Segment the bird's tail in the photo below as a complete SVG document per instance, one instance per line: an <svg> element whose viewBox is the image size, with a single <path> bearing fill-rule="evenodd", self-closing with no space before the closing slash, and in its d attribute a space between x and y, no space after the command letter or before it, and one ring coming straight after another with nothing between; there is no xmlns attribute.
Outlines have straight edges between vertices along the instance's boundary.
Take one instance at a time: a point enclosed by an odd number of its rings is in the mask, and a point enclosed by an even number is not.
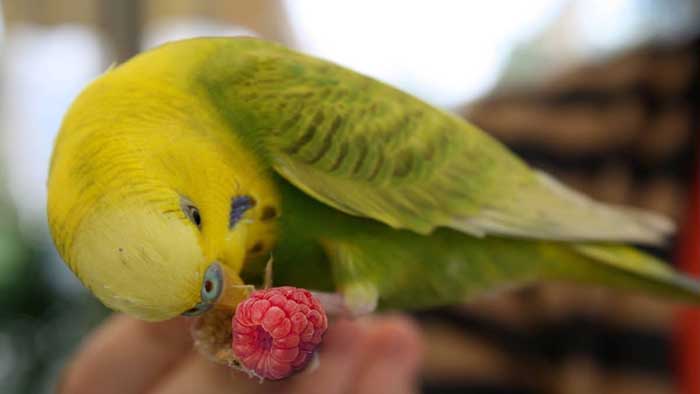
<svg viewBox="0 0 700 394"><path fill-rule="evenodd" d="M555 277L572 281L599 285L664 297L672 301L684 303L700 304L700 282L682 274L674 270L664 262L634 248L620 245L588 244L573 245L574 252L583 258L576 263L554 268L553 272Z"/></svg>

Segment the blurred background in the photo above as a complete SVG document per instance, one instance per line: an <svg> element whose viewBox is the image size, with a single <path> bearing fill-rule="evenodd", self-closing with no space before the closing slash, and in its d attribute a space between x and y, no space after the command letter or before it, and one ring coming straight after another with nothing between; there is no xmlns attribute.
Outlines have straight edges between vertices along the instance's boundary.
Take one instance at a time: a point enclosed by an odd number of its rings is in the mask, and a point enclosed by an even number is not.
<svg viewBox="0 0 700 394"><path fill-rule="evenodd" d="M552 172L571 186L603 200L640 206L668 214L685 229L689 228L693 177L697 167L700 96L700 2L687 0L552 0L467 2L403 1L349 1L45 0L6 0L0 3L0 236L0 393L51 393L61 367L82 338L109 313L86 292L59 259L51 243L45 219L45 182L53 140L64 112L83 86L109 67L143 50L173 39L206 35L250 35L259 36L334 61L394 85L435 105L455 111L497 136L534 165ZM688 315L679 319L677 311L659 301L597 289L544 284L481 300L467 306L416 313L429 345L422 381L424 393L691 393L679 361L687 346ZM682 235L666 248L651 251L670 261L681 262ZM685 243L698 244L698 238L687 232Z"/></svg>

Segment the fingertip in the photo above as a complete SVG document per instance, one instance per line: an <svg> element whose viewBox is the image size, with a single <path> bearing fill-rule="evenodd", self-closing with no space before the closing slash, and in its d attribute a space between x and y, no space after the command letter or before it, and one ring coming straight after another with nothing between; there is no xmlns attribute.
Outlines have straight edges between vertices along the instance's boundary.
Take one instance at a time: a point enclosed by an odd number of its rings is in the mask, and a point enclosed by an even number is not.
<svg viewBox="0 0 700 394"><path fill-rule="evenodd" d="M342 352L350 349L367 335L367 327L364 326L356 321L345 319L340 319L333 322L325 335L322 343L322 347L326 352L331 351L338 351Z"/></svg>
<svg viewBox="0 0 700 394"><path fill-rule="evenodd" d="M374 323L374 327L368 336L365 352L367 356L364 366L355 383L355 392L368 394L379 393L406 393L414 391L423 354L423 343L418 326L414 321L407 317L398 315L391 315L378 318Z"/></svg>
<svg viewBox="0 0 700 394"><path fill-rule="evenodd" d="M383 318L382 320L370 336L370 342L377 345L378 351L385 357L409 357L411 361L420 361L424 351L424 346L419 327L415 321L404 315L391 315Z"/></svg>
<svg viewBox="0 0 700 394"><path fill-rule="evenodd" d="M287 392L336 394L347 393L347 388L352 386L352 381L356 375L360 365L368 334L369 327L357 320L349 320L341 317L331 323L323 340L318 356L318 368L307 370L292 377L285 383L275 383L287 388Z"/></svg>
<svg viewBox="0 0 700 394"><path fill-rule="evenodd" d="M138 392L151 385L169 371L171 367L179 362L181 357L193 349L188 326L192 323L181 318L155 323L148 323L123 315L114 315L108 319L83 342L73 359L68 362L56 387L59 393L88 393L95 392L95 387L101 387L101 393L115 393Z"/></svg>

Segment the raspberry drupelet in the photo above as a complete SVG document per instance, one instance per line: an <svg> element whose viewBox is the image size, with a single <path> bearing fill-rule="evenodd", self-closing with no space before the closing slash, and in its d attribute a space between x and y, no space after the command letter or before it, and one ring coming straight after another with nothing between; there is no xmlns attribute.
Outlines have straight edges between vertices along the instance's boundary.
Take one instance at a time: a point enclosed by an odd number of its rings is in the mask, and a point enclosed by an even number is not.
<svg viewBox="0 0 700 394"><path fill-rule="evenodd" d="M318 300L308 290L291 287L277 287L253 292L249 298L238 305L232 323L232 346L233 352L244 368L265 379L276 380L290 376L293 372L301 369L310 361L326 330L328 323L326 314Z"/></svg>

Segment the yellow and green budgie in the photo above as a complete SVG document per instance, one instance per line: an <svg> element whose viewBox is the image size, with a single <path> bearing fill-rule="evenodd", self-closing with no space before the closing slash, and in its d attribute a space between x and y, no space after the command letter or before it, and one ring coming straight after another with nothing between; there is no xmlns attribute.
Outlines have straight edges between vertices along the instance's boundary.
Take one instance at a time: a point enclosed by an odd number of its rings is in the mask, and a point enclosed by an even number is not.
<svg viewBox="0 0 700 394"><path fill-rule="evenodd" d="M201 38L170 43L145 53L105 73L89 85L73 103L64 120L56 142L48 183L48 216L54 243L71 270L106 306L146 320L165 320L182 314L198 315L212 307L235 309L246 285L261 284L267 262L273 257L273 283L311 289L344 310L360 314L379 308L413 309L464 302L491 290L542 280L574 281L644 292L686 302L700 301L700 286L655 259L622 243L659 244L674 230L669 220L650 212L598 203L568 188L546 174L533 169L484 132L457 117L387 85L334 64L301 54L273 43L249 38Z"/></svg>

